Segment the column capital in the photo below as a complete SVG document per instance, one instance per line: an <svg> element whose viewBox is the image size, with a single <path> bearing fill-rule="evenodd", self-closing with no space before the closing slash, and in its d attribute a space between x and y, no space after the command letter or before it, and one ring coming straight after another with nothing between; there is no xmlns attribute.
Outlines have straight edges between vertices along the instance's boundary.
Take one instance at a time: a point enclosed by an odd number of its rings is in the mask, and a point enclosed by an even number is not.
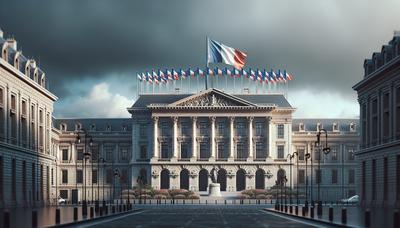
<svg viewBox="0 0 400 228"><path fill-rule="evenodd" d="M191 118L193 122L197 122L198 117L196 116L192 116Z"/></svg>
<svg viewBox="0 0 400 228"><path fill-rule="evenodd" d="M269 121L273 120L272 119L272 116L268 116L265 118Z"/></svg>
<svg viewBox="0 0 400 228"><path fill-rule="evenodd" d="M158 122L159 118L158 116L153 116L152 118L153 122Z"/></svg>
<svg viewBox="0 0 400 228"><path fill-rule="evenodd" d="M249 120L247 121L251 122L255 119L254 118L253 116L250 116L246 118Z"/></svg>
<svg viewBox="0 0 400 228"><path fill-rule="evenodd" d="M177 116L174 116L170 118L172 119L174 123L177 123L178 121L178 117Z"/></svg>
<svg viewBox="0 0 400 228"><path fill-rule="evenodd" d="M229 117L230 122L234 122L235 121L235 117L234 116L230 116L232 117Z"/></svg>
<svg viewBox="0 0 400 228"><path fill-rule="evenodd" d="M209 117L212 122L215 122L216 118L215 116L211 116Z"/></svg>

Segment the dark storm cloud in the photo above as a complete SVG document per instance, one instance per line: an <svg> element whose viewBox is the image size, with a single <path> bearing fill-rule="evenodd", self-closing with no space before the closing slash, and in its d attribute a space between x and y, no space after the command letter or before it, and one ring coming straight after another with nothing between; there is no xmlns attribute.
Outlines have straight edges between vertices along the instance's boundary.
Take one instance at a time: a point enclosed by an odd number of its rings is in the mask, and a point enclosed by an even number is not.
<svg viewBox="0 0 400 228"><path fill-rule="evenodd" d="M67 87L68 82L89 78L100 81L115 74L124 75L118 80L127 81L134 77L136 71L147 69L165 67L195 67L204 65L205 53L205 37L209 36L245 51L248 55L248 65L257 68L284 68L293 73L296 78L291 88L296 89L339 91L345 96L354 99L354 92L350 89L362 76L362 61L374 51L379 51L382 44L389 40L394 30L399 28L400 17L398 13L399 3L395 1L378 1L374 2L356 1L212 1L112 1L95 0L91 1L74 0L62 1L58 0L26 1L2 0L0 4L0 26L6 34L11 34L16 38L25 55L34 57L39 60L51 81L52 90L60 97L74 96L75 90Z"/></svg>

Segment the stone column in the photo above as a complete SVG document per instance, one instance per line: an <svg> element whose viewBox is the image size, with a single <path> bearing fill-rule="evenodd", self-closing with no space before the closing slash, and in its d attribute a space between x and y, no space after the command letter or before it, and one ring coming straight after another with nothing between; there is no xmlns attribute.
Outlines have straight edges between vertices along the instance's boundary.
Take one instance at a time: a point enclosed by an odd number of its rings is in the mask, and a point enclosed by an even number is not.
<svg viewBox="0 0 400 228"><path fill-rule="evenodd" d="M272 140L272 117L267 117L268 129L268 149L269 157L274 158L272 157L276 158L272 155L274 154L272 150L273 149Z"/></svg>
<svg viewBox="0 0 400 228"><path fill-rule="evenodd" d="M158 123L159 117L155 116L153 118L154 129L153 132L153 154L152 158L156 159L159 158L159 154L158 137ZM139 152L140 154L140 151Z"/></svg>
<svg viewBox="0 0 400 228"><path fill-rule="evenodd" d="M173 119L173 154L172 158L177 158L178 152L178 140L177 142L178 134L178 117L174 116L176 117L171 118Z"/></svg>
<svg viewBox="0 0 400 228"><path fill-rule="evenodd" d="M230 148L229 159L233 159L234 157L234 122L235 118L234 117L230 117Z"/></svg>
<svg viewBox="0 0 400 228"><path fill-rule="evenodd" d="M254 117L248 117L248 122L249 134L248 138L249 137L248 145L249 147L248 160L252 160L254 156L253 155L253 126L252 128L253 124Z"/></svg>
<svg viewBox="0 0 400 228"><path fill-rule="evenodd" d="M215 159L216 157L216 153L215 136L215 123L216 117L210 117L211 123L211 159Z"/></svg>
<svg viewBox="0 0 400 228"><path fill-rule="evenodd" d="M196 141L197 135L197 117L192 117L192 158L193 160L197 159L197 139Z"/></svg>

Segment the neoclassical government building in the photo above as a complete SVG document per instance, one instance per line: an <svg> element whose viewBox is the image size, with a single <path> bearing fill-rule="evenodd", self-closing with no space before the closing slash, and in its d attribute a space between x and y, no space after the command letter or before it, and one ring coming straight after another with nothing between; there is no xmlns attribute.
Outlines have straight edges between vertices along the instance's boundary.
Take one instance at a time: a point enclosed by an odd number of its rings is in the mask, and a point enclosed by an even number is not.
<svg viewBox="0 0 400 228"><path fill-rule="evenodd" d="M335 200L356 194L354 153L358 148L358 119L292 119L295 111L283 94L255 94L249 93L233 94L214 88L191 94L170 93L166 94L141 94L131 107L126 107L131 118L56 118L52 116L54 103L58 98L47 89L45 74L33 59L27 59L17 48L17 42L13 39L5 39L0 31L1 56L0 61L0 208L54 203L59 196L73 203L84 200L119 199L122 190L131 188L139 183L147 184L156 189L188 189L196 192L205 191L211 181L209 175L213 167L218 170L218 181L223 192L236 192L246 189L265 189L274 186L278 177L287 176L288 183L316 199L317 189L319 184L321 197L325 200ZM314 145L317 132L322 129L327 130L331 154L319 156ZM319 162L322 170L316 169ZM297 154L292 160L288 157Z"/></svg>

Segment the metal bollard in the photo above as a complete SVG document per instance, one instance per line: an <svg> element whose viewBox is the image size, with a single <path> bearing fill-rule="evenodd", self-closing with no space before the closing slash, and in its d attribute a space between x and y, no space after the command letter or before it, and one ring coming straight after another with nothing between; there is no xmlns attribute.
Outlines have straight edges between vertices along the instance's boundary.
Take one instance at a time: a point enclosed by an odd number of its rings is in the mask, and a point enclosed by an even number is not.
<svg viewBox="0 0 400 228"><path fill-rule="evenodd" d="M305 217L306 213L306 207L304 206L302 206L302 216Z"/></svg>
<svg viewBox="0 0 400 228"><path fill-rule="evenodd" d="M296 205L295 208L295 214L298 215L298 205Z"/></svg>
<svg viewBox="0 0 400 228"><path fill-rule="evenodd" d="M393 227L395 228L400 227L400 214L398 210L396 210L394 211L393 220Z"/></svg>
<svg viewBox="0 0 400 228"><path fill-rule="evenodd" d="M38 211L34 210L32 212L32 228L37 228L38 224L38 221L37 212Z"/></svg>
<svg viewBox="0 0 400 228"><path fill-rule="evenodd" d="M93 218L94 216L94 208L92 207L90 207L90 218Z"/></svg>
<svg viewBox="0 0 400 228"><path fill-rule="evenodd" d="M370 210L368 209L366 209L364 216L364 226L367 228L369 228L371 224L370 215Z"/></svg>
<svg viewBox="0 0 400 228"><path fill-rule="evenodd" d="M110 207L106 206L105 207L105 215L109 214L108 213L108 208Z"/></svg>
<svg viewBox="0 0 400 228"><path fill-rule="evenodd" d="M78 209L79 208L75 207L73 209L73 220L76 221L78 220Z"/></svg>
<svg viewBox="0 0 400 228"><path fill-rule="evenodd" d="M55 220L55 224L60 224L60 209L58 208L56 209Z"/></svg>
<svg viewBox="0 0 400 228"><path fill-rule="evenodd" d="M313 218L314 218L314 206L311 206L310 209L310 217Z"/></svg>
<svg viewBox="0 0 400 228"><path fill-rule="evenodd" d="M11 227L10 222L10 212L8 211L4 211L3 214L3 227L5 228L9 228Z"/></svg>
<svg viewBox="0 0 400 228"><path fill-rule="evenodd" d="M207 200L205 202L207 205Z"/></svg>
<svg viewBox="0 0 400 228"><path fill-rule="evenodd" d="M290 205L289 208L289 213L292 214L293 212L293 205Z"/></svg>
<svg viewBox="0 0 400 228"><path fill-rule="evenodd" d="M317 207L317 214L319 217L322 216L323 212L322 207L322 203L320 202L322 201L318 202Z"/></svg>
<svg viewBox="0 0 400 228"><path fill-rule="evenodd" d="M341 215L342 216L341 220L342 224L346 224L347 222L347 209L346 208L342 208Z"/></svg>
<svg viewBox="0 0 400 228"><path fill-rule="evenodd" d="M215 204L217 204L217 200L215 200Z"/></svg>
<svg viewBox="0 0 400 228"><path fill-rule="evenodd" d="M331 205L329 208L329 221L332 222L333 222L333 208Z"/></svg>
<svg viewBox="0 0 400 228"><path fill-rule="evenodd" d="M224 202L225 206L227 203L227 201L225 199Z"/></svg>
<svg viewBox="0 0 400 228"><path fill-rule="evenodd" d="M288 207L289 206L285 205L285 213L289 212L288 211Z"/></svg>

